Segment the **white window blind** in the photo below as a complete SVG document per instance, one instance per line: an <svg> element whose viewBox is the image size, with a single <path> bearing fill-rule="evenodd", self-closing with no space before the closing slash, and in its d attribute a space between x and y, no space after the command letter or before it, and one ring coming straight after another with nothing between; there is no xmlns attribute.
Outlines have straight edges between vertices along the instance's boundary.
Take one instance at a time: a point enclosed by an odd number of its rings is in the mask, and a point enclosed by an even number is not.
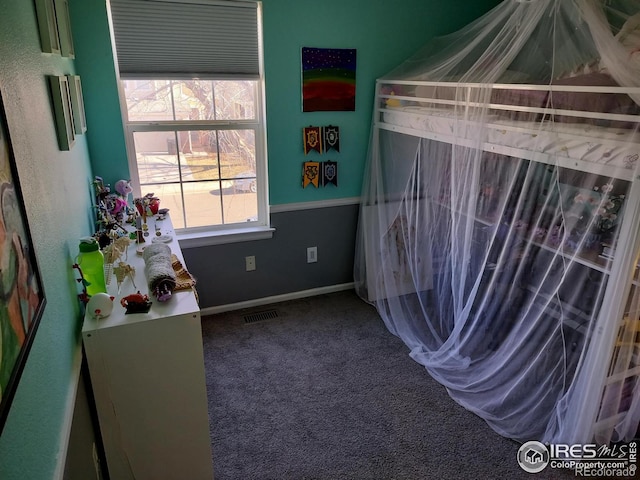
<svg viewBox="0 0 640 480"><path fill-rule="evenodd" d="M149 77L175 78L229 75L235 77L258 78L260 73L258 17L258 2L242 1L173 0L110 0L112 21L119 69L122 78Z"/></svg>

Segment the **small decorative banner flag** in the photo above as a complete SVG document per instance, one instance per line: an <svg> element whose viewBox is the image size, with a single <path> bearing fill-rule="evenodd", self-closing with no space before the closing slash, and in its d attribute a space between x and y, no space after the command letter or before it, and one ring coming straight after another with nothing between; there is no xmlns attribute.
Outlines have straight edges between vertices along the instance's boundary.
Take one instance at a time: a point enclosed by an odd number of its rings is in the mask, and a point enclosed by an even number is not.
<svg viewBox="0 0 640 480"><path fill-rule="evenodd" d="M303 129L304 151L306 156L310 150L315 150L322 155L322 146L321 127L314 127L310 126Z"/></svg>
<svg viewBox="0 0 640 480"><path fill-rule="evenodd" d="M322 163L322 185L324 186L328 184L334 184L337 188L338 184L338 169L337 162L330 161L326 161Z"/></svg>
<svg viewBox="0 0 640 480"><path fill-rule="evenodd" d="M313 184L316 188L319 186L320 170L320 162L303 162L303 188L306 188L309 184Z"/></svg>
<svg viewBox="0 0 640 480"><path fill-rule="evenodd" d="M339 144L339 127L330 125L322 128L323 135L324 149L326 151L332 148L339 153L340 142Z"/></svg>

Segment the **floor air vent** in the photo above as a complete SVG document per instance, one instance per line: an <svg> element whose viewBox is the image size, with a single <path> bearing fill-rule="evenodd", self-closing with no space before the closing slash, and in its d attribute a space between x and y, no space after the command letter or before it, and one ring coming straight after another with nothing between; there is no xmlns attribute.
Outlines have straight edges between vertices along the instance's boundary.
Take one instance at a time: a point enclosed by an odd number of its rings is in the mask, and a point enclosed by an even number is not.
<svg viewBox="0 0 640 480"><path fill-rule="evenodd" d="M253 323L278 317L278 314L276 310L268 310L266 311L258 312L244 316L245 323Z"/></svg>

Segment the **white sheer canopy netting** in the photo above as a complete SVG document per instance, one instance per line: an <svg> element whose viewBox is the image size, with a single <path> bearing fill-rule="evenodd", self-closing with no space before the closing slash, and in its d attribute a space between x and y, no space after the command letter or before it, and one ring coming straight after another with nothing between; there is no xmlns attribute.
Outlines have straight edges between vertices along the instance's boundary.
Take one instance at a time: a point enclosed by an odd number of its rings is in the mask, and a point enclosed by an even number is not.
<svg viewBox="0 0 640 480"><path fill-rule="evenodd" d="M379 81L361 209L354 272L358 294L376 306L388 328L408 345L411 357L425 366L458 403L485 419L497 433L523 441L572 442L629 440L636 435L640 418L640 373L625 375L640 365L637 327L640 293L636 287L640 187L635 179L640 140L638 129L640 86L640 0L508 0L458 32L436 39Z"/></svg>

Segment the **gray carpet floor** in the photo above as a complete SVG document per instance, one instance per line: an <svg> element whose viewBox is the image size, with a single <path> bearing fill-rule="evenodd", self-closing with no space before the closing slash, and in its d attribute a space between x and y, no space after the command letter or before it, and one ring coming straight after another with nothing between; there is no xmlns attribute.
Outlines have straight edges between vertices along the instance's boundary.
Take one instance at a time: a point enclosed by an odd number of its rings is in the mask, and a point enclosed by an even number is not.
<svg viewBox="0 0 640 480"><path fill-rule="evenodd" d="M216 480L287 480L480 479L575 479L572 473L548 469L535 475L525 473L516 462L518 443L498 435L481 419L455 403L427 371L408 356L408 348L387 330L375 309L357 297L353 290L202 317L214 474ZM275 310L277 316L247 323L244 317Z"/></svg>

